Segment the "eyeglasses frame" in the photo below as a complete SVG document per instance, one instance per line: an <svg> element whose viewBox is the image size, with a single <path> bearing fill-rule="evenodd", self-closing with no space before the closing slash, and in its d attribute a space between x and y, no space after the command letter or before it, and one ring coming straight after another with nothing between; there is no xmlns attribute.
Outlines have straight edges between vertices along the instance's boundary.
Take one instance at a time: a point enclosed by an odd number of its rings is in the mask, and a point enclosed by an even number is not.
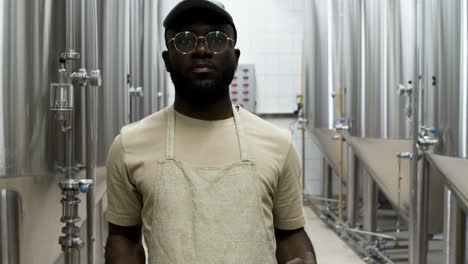
<svg viewBox="0 0 468 264"><path fill-rule="evenodd" d="M183 31L173 35L175 36L167 41L167 45L169 45L173 40L174 44L174 48L180 53L184 55L190 54L191 53L198 48L198 40L200 39L204 39L205 41L204 42L206 49L216 55L222 53L227 49L229 45L229 41L231 41L235 44L235 40L231 38L225 33L221 31L212 31L208 33L204 36L198 36L194 33L190 31ZM207 42L206 44L206 36L213 33L220 33L225 35L228 41L225 48L222 51L218 52L211 51L208 47ZM187 32L194 35L196 37L196 41L194 47L191 51L187 52L183 52L179 50L175 44L175 40L178 35L182 34L187 33Z"/></svg>

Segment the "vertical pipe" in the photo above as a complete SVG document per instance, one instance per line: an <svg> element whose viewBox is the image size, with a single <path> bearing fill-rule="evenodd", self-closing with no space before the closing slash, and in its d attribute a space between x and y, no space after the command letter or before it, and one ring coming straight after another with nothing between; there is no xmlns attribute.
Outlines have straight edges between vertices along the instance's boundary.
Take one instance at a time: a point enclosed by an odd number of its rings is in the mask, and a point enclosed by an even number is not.
<svg viewBox="0 0 468 264"><path fill-rule="evenodd" d="M141 95L137 91L138 88L142 86L142 50L143 43L142 32L142 22L144 14L142 11L141 4L142 2L139 0L130 1L130 37L129 41L130 45L130 69L131 81L130 86L133 91L130 96L130 110L131 122L135 122L142 118L141 113Z"/></svg>
<svg viewBox="0 0 468 264"><path fill-rule="evenodd" d="M305 128L305 124L301 124L301 132L302 154L302 191L304 196L305 191L306 175L305 176L306 167L305 169L306 163L306 156L305 152L306 150L305 143L306 145Z"/></svg>
<svg viewBox="0 0 468 264"><path fill-rule="evenodd" d="M460 31L461 39L461 44L460 58L461 63L460 68L461 73L460 76L461 77L460 84L460 99L459 106L460 104L459 115L459 121L460 125L459 132L459 155L464 158L468 158L468 140L467 136L468 126L468 78L467 74L468 70L468 5L467 1L460 1L461 32Z"/></svg>
<svg viewBox="0 0 468 264"><path fill-rule="evenodd" d="M0 188L0 236L2 240L0 251L0 257L1 263L8 263L9 261L9 243L7 243L9 240L8 234L7 230L9 229L8 226L8 220L7 215L8 217L7 204L7 190L2 188L1 190Z"/></svg>
<svg viewBox="0 0 468 264"><path fill-rule="evenodd" d="M97 118L98 109L97 105L98 97L98 86L88 84L85 94L86 98L86 177L94 182L90 187L87 196L87 264L95 264L95 253L96 228L95 223L95 196L96 176L97 152ZM97 5L96 0L81 0L86 2L86 13L81 19L85 20L86 30L85 34L86 42L86 66L89 71L88 73L100 75L98 68L98 51L99 47L98 40L98 28Z"/></svg>
<svg viewBox="0 0 468 264"><path fill-rule="evenodd" d="M453 196L452 193L448 187L445 187L445 197L444 220L444 264L460 264L464 262L464 235L466 231L465 228L464 216L462 211L457 204L456 200Z"/></svg>
<svg viewBox="0 0 468 264"><path fill-rule="evenodd" d="M331 198L332 196L332 174L331 169L326 159L324 157L323 162L323 175L322 192L322 196L325 198Z"/></svg>
<svg viewBox="0 0 468 264"><path fill-rule="evenodd" d="M75 14L76 10L75 9L75 0L67 0L66 5L66 32L67 34L66 39L66 43L67 51L71 50L75 50Z"/></svg>
<svg viewBox="0 0 468 264"><path fill-rule="evenodd" d="M371 232L376 232L377 222L377 198L376 185L374 181L368 172L364 170L365 185L364 196L364 220L363 222L364 230ZM370 240L373 238L369 235L368 238Z"/></svg>
<svg viewBox="0 0 468 264"><path fill-rule="evenodd" d="M445 185L444 196L444 205L445 203L444 210L444 246L443 250L444 255L443 260L445 264L455 264L453 257L452 250L454 247L454 241L453 237L455 236L455 229L453 225L453 219L452 215L453 211L452 206L452 195L450 190Z"/></svg>
<svg viewBox="0 0 468 264"><path fill-rule="evenodd" d="M348 177L347 186L347 204L346 202L347 208L347 225L353 229L356 225L356 213L357 197L358 175L357 171L358 167L357 160L353 152L351 145L348 145L347 154L348 159L347 168L347 179Z"/></svg>
<svg viewBox="0 0 468 264"><path fill-rule="evenodd" d="M339 177L338 184L338 215L339 221L338 219L338 224L342 224L343 222L343 130L341 130L339 134L339 148L338 179ZM341 84L338 84L337 95L337 106L338 120L341 120L343 118L342 105L342 88Z"/></svg>
<svg viewBox="0 0 468 264"><path fill-rule="evenodd" d="M422 33L422 0L417 0L416 7L415 23L416 27L416 50L415 55L416 67L415 71L418 75L413 88L412 107L412 149L413 157L411 161L410 192L410 201L409 238L409 264L415 264L426 263L427 241L423 241L424 236L423 232L423 228L421 225L423 220L421 215L422 211L421 205L423 205L422 196L423 192L421 191L423 180L422 178L423 174L419 173L419 164L418 160L419 152L417 143L419 135L418 136L420 121L420 108L419 101L420 96L419 92L421 83L420 72L422 70L421 57Z"/></svg>

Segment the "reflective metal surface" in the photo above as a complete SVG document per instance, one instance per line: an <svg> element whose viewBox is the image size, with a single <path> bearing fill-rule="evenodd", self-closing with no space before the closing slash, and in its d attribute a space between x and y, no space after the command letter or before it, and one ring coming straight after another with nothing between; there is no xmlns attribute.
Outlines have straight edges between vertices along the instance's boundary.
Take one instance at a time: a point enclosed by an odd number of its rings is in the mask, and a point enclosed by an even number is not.
<svg viewBox="0 0 468 264"><path fill-rule="evenodd" d="M50 84L64 81L58 74L60 54L68 48L72 48L81 54L81 60L77 62L75 72L80 67L85 67L90 75L94 69L104 69L103 75L104 79L103 86L99 90L98 108L94 111L99 114L97 126L98 134L92 141L99 151L97 164L100 175L99 194L93 202L90 198L91 209L100 200L105 189L103 167L110 145L124 124L128 123L128 95L127 76L129 72L129 1L98 0L93 8L94 0L70 1L74 8L67 8L66 1L41 0L36 1L16 0L0 1L0 55L2 63L0 71L0 187L14 188L21 195L24 216L17 219L8 227L14 232L14 225L25 227L17 246L14 241L9 244L8 254L16 256L15 250L27 248L19 253L22 263L52 263L61 253L57 241L60 231L60 190L57 184L63 177L56 172L56 165L63 165L65 156L63 150L64 140L53 114L49 109ZM86 161L85 132L96 129L96 122L92 128L85 126L85 102L92 103L85 95L85 89L74 89L75 103L75 115L73 135L75 148L71 161L94 167L95 162ZM98 21L99 27L98 32L90 32L91 21ZM81 205L80 212L81 218L86 219L85 206ZM2 252L2 263L18 263L17 261L3 262L6 255ZM80 22L80 15L86 16L85 23ZM75 30L75 34L66 34L67 30ZM1 248L5 249L5 240L2 240ZM99 49L90 48L99 43ZM85 253L82 253L82 261L86 260ZM3 212L0 218L6 216Z"/></svg>
<svg viewBox="0 0 468 264"><path fill-rule="evenodd" d="M443 1L429 0L424 2L423 27L424 42L422 48L423 65L422 74L422 81L423 105L422 109L423 125L437 128L436 136L440 142L434 148L435 154L464 158L468 158L468 24L467 19L468 13L466 0L449 0Z"/></svg>
<svg viewBox="0 0 468 264"><path fill-rule="evenodd" d="M21 225L20 227L21 219L21 197L17 191L1 188L0 191L0 236L1 240L0 247L0 263L10 264L20 263L20 243Z"/></svg>
<svg viewBox="0 0 468 264"><path fill-rule="evenodd" d="M359 131L362 120L353 118L352 113L356 114L361 113L361 93L355 92L362 88L363 69L362 60L362 36L361 31L363 15L362 14L362 1L358 0L342 0L340 8L341 24L341 47L342 52L341 59L340 68L342 68L337 84L342 86L344 96L343 103L343 114L345 119L349 121L351 131Z"/></svg>
<svg viewBox="0 0 468 264"><path fill-rule="evenodd" d="M161 55L163 50L165 50L165 45L164 32L162 22L164 18L162 15L162 1L144 0L143 42L143 68L142 66L143 73L142 82L144 95L143 100L142 112L143 116L147 116L167 106L166 92L167 86L166 82L167 75L165 66Z"/></svg>
<svg viewBox="0 0 468 264"><path fill-rule="evenodd" d="M449 188L445 187L445 192L444 231L444 245L443 249L444 255L444 264L455 264L464 262L464 251L463 247L464 242L463 239L465 239L464 234L466 234L464 217L462 211L458 205Z"/></svg>
<svg viewBox="0 0 468 264"><path fill-rule="evenodd" d="M53 153L56 146L53 142L54 138L49 134L54 122L49 111L49 86L53 79L57 80L58 59L65 48L65 1L54 1L46 0L32 1L20 0L16 1L10 0L1 2L0 15L0 59L2 63L0 73L0 177L39 176L47 176L54 167ZM53 39L52 36L60 36L64 38Z"/></svg>
<svg viewBox="0 0 468 264"><path fill-rule="evenodd" d="M415 45L415 10L416 6L415 1L401 0L397 1L391 0L383 1L363 0L362 11L363 18L361 28L362 36L356 35L362 38L362 84L357 83L349 93L351 97L352 110L350 114L351 132L352 136L397 139L409 138L410 124L404 110L406 99L401 97L397 94L397 89L400 84L407 84L415 80L415 63L414 59ZM361 67L356 62L353 67ZM358 33L356 25L354 31ZM352 75L357 78L356 74Z"/></svg>
<svg viewBox="0 0 468 264"><path fill-rule="evenodd" d="M144 0L130 1L130 87L130 121L135 122L161 109L165 106L165 102L164 98L166 83L166 71L161 54L164 49L165 44L161 13L161 1Z"/></svg>
<svg viewBox="0 0 468 264"><path fill-rule="evenodd" d="M330 129L333 127L334 111L333 101L331 96L333 91L332 68L332 29L333 25L332 16L332 4L337 1L327 1L313 0L305 2L305 21L304 26L305 30L304 37L304 70L305 100L305 111L309 128L326 128Z"/></svg>
<svg viewBox="0 0 468 264"><path fill-rule="evenodd" d="M103 85L99 95L100 100L99 105L99 127L98 142L99 146L98 151L98 165L103 165L107 156L107 152L115 137L120 131L121 127L129 123L129 92L130 56L130 44L128 40L130 39L130 11L129 1L121 0L103 0L102 3L102 67Z"/></svg>

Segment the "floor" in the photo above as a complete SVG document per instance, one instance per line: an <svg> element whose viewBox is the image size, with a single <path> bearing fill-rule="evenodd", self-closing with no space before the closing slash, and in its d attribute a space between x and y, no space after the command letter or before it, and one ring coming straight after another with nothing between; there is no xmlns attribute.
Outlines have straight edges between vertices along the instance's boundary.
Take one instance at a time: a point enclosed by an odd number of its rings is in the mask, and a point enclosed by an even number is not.
<svg viewBox="0 0 468 264"><path fill-rule="evenodd" d="M306 230L313 244L317 257L317 262L320 264L338 264L342 263L351 264L360 264L364 263L358 256L345 242L341 240L335 232L328 228L326 224L309 208L305 206L306 222Z"/></svg>

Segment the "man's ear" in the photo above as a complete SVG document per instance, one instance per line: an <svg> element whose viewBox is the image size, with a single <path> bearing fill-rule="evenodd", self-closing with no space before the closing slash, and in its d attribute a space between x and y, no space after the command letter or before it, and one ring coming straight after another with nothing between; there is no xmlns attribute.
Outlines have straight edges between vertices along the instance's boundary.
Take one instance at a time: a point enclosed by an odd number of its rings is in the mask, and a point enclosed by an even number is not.
<svg viewBox="0 0 468 264"><path fill-rule="evenodd" d="M236 70L237 68L237 67L241 53L242 52L238 49L234 49L235 54L236 58Z"/></svg>
<svg viewBox="0 0 468 264"><path fill-rule="evenodd" d="M169 53L166 49L166 51L163 51L162 54L163 59L166 67L166 71L169 72L171 72L169 61Z"/></svg>

